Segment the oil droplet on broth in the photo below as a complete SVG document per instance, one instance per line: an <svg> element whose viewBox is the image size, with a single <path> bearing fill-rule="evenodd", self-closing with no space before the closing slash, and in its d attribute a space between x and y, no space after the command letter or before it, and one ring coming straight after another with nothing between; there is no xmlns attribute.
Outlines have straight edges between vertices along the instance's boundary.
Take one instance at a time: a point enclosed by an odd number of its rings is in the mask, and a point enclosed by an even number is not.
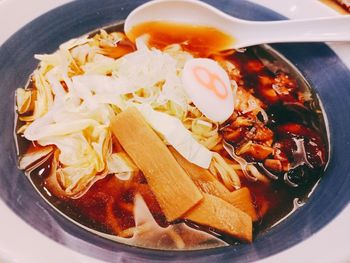
<svg viewBox="0 0 350 263"><path fill-rule="evenodd" d="M206 57L213 52L217 52L228 49L235 41L233 37L213 27L180 23L157 21L153 21L151 22L147 22L134 26L128 33L129 38L133 41L138 37L148 33L149 37L149 42L150 46L160 49L162 49L171 44L180 44L187 51L189 51L202 57Z"/></svg>

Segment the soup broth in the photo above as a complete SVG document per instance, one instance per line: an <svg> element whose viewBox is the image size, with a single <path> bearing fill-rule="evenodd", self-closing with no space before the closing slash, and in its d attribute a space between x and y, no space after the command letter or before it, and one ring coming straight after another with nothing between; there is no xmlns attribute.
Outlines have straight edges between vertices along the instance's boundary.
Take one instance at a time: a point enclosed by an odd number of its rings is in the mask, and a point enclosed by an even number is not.
<svg viewBox="0 0 350 263"><path fill-rule="evenodd" d="M121 32L122 26L110 27L107 31L94 33L89 36L94 41L100 41L98 46L101 55L113 59L118 59L138 50L133 41L145 33L149 34L148 46L163 51L174 45L182 52L186 52L195 57L203 57L213 59L226 70L231 80L237 83L235 111L227 121L217 124L217 143L209 149L219 154L237 175L240 181L240 189L245 187L249 190L257 217L253 224L254 237L258 236L288 217L296 209L305 203L324 172L328 159L328 145L326 129L322 110L316 96L306 81L293 65L269 46L256 46L238 51L224 49L228 42L235 40L213 29L171 24L153 23L142 25L134 30L131 40L125 38L114 43L113 32ZM49 154L44 154L31 165L23 167L34 186L46 200L65 216L90 231L111 239L133 245L158 249L202 249L237 244L242 241L231 235L222 231L185 218L180 218L169 222L142 171L138 169L129 176L122 179L112 173L96 172L96 178L77 196L68 196L54 189L52 178L52 169L66 168L62 163L57 162L57 145L50 144L51 150ZM32 110L18 113L20 117L17 123L20 162L27 153L38 152L49 147L24 138L22 128L28 121L23 117L32 115ZM223 187L227 187L231 193L238 190L225 184L225 178L220 176L220 171L209 168ZM85 69L75 60L72 71L76 75L84 74ZM122 147L112 134L111 148L112 153L118 152ZM38 79L33 76L25 90L35 91ZM68 89L68 85L62 80L62 87ZM70 49L71 53L80 44L76 44ZM151 217L145 219L141 216L149 213ZM147 221L150 228L145 227L142 220ZM141 209L142 204L146 204L146 211ZM115 74L107 71L106 76Z"/></svg>

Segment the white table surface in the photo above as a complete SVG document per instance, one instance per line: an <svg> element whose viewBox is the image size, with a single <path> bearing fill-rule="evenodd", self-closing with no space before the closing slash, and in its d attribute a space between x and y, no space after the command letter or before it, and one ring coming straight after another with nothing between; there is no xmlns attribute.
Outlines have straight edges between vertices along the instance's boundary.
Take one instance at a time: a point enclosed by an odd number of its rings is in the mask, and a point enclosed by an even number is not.
<svg viewBox="0 0 350 263"><path fill-rule="evenodd" d="M28 225L18 217L0 200L0 263L48 263L74 262L77 263L103 263L100 261L83 255L69 249L51 240ZM294 262L341 263L350 263L350 204L346 209L329 224L310 238L303 242L287 250L273 256L260 261L261 263L282 262L290 263ZM69 0L0 0L0 46L10 36L24 25L36 17L62 4L69 2ZM301 18L323 16L333 16L339 14L315 0L251 0L251 1L268 7L292 19ZM343 58L345 63L350 67L350 43L331 44L335 52Z"/></svg>

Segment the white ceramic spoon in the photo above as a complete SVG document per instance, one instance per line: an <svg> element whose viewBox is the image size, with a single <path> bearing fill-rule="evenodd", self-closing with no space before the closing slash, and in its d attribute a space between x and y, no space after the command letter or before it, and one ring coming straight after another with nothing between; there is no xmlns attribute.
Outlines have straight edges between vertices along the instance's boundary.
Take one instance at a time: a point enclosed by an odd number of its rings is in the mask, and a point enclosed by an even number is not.
<svg viewBox="0 0 350 263"><path fill-rule="evenodd" d="M124 29L127 35L134 26L144 22L153 21L164 21L184 23L195 25L202 25L214 27L234 37L235 40L229 48L239 48L266 43L299 42L350 41L350 16L299 20L272 21L266 22L257 22L238 19L227 14L203 2L192 0L155 0L142 5L137 8L130 13L125 22Z"/></svg>

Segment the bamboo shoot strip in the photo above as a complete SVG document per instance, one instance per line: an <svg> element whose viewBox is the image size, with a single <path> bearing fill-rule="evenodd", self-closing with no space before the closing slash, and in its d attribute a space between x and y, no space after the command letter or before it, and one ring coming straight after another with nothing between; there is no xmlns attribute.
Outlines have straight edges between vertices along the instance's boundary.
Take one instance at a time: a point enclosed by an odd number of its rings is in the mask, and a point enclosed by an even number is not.
<svg viewBox="0 0 350 263"><path fill-rule="evenodd" d="M222 232L230 235L242 241L248 242L252 242L252 221L250 216L238 209L233 206L227 202L215 196L207 194L203 194L204 197L202 201L188 212L185 214L184 218L204 226L211 227Z"/></svg>
<svg viewBox="0 0 350 263"><path fill-rule="evenodd" d="M129 108L116 116L112 121L112 131L124 149L139 168L144 173L145 177L161 208L168 221L170 222L180 217L199 202L203 197L198 189L186 173L176 161L164 143L146 122L139 111L135 108Z"/></svg>
<svg viewBox="0 0 350 263"><path fill-rule="evenodd" d="M180 165L187 173L200 190L204 193L212 194L221 198L226 195L227 195L231 192L221 183L207 170L192 163L188 161L172 147L169 147L170 152L172 153L176 160Z"/></svg>
<svg viewBox="0 0 350 263"><path fill-rule="evenodd" d="M251 216L251 217L254 222L258 220L259 218L257 214L255 206L254 206L250 191L247 187L243 187L228 194L223 197L223 199L233 205L237 208Z"/></svg>
<svg viewBox="0 0 350 263"><path fill-rule="evenodd" d="M188 161L183 157L173 148L169 146L169 149L177 161L180 165L187 173L200 190L204 193L207 193L218 197L228 202L232 205L246 213L251 217L253 221L257 221L258 217L248 188L244 187L235 191L231 192L221 183L207 170L196 165Z"/></svg>

